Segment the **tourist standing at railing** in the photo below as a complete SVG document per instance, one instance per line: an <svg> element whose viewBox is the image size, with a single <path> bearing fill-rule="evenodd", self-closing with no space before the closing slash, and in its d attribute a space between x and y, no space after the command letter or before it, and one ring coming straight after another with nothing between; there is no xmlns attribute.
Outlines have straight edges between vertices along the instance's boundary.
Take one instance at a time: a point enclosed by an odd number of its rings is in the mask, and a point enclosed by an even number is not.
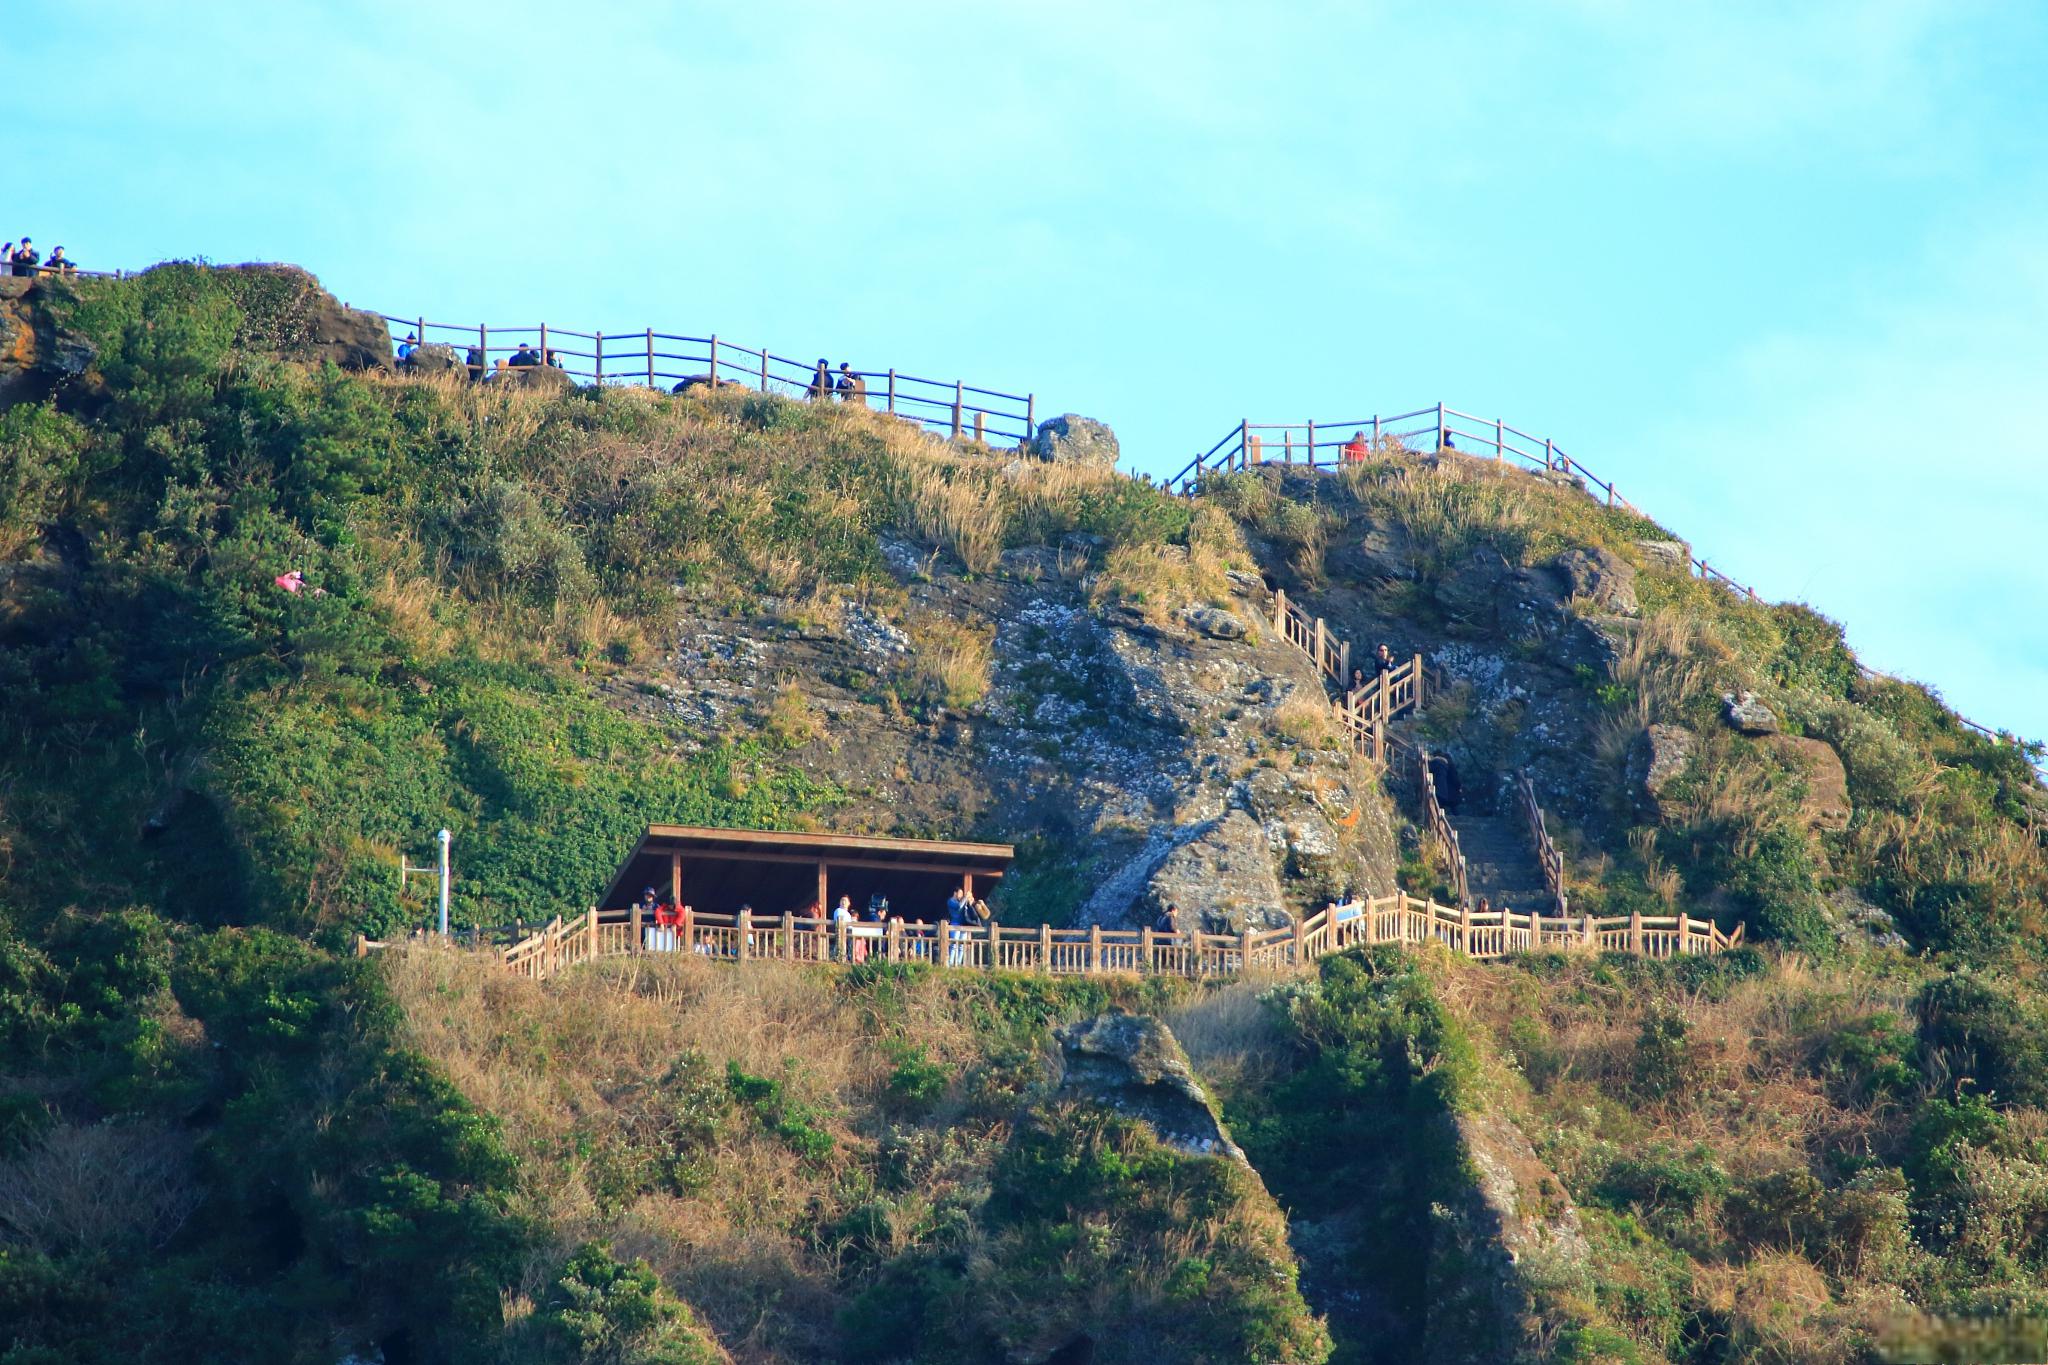
<svg viewBox="0 0 2048 1365"><path fill-rule="evenodd" d="M808 397L814 401L830 400L834 392L834 385L828 360L822 357L817 361L812 381L808 390Z"/></svg>
<svg viewBox="0 0 2048 1365"><path fill-rule="evenodd" d="M970 899L964 885L949 896L946 906L946 913L943 934L948 943L946 962L947 966L961 966L964 960L964 946L961 941L964 937Z"/></svg>
<svg viewBox="0 0 2048 1365"><path fill-rule="evenodd" d="M523 342L509 359L509 366L514 367L531 367L538 366L541 362L540 358L529 344Z"/></svg>
<svg viewBox="0 0 2048 1365"><path fill-rule="evenodd" d="M397 363L401 366L409 366L415 353L418 349L418 337L412 333L408 333L397 348L396 355Z"/></svg>
<svg viewBox="0 0 2048 1365"><path fill-rule="evenodd" d="M1365 462L1369 453L1369 446L1362 431L1355 431L1353 437L1341 447L1341 453L1344 464L1357 464Z"/></svg>
<svg viewBox="0 0 2048 1365"><path fill-rule="evenodd" d="M486 353L481 346L471 346L465 355L465 364L472 382L480 382L484 377L487 367Z"/></svg>
<svg viewBox="0 0 2048 1365"><path fill-rule="evenodd" d="M15 275L32 276L37 274L40 254L33 246L30 238L25 236L21 241L20 247L13 252L9 258Z"/></svg>
<svg viewBox="0 0 2048 1365"><path fill-rule="evenodd" d="M848 362L841 362L835 390L841 402L857 402L865 406L867 392L864 377L851 372Z"/></svg>
<svg viewBox="0 0 2048 1365"><path fill-rule="evenodd" d="M1156 919L1153 927L1155 934L1177 939L1181 932L1180 911L1176 903L1169 903Z"/></svg>
<svg viewBox="0 0 2048 1365"><path fill-rule="evenodd" d="M854 946L850 938L856 918L850 895L843 894L834 905L830 917L834 932L831 954L833 960L841 960L840 942L847 941L850 949Z"/></svg>
<svg viewBox="0 0 2048 1365"><path fill-rule="evenodd" d="M44 270L66 276L76 274L76 264L65 255L65 248L60 245L54 249L50 259L45 263Z"/></svg>

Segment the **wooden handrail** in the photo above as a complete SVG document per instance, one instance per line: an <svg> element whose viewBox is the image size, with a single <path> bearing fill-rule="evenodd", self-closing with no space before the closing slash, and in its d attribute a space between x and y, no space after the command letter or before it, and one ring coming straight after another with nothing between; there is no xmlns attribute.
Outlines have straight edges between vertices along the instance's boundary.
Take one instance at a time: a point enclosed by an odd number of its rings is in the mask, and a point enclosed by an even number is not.
<svg viewBox="0 0 2048 1365"><path fill-rule="evenodd" d="M405 317L379 313L396 339L411 332L420 344L448 344L466 357L476 351L482 365L470 367L473 374L492 373L495 359L516 354L519 338L539 337L541 353L563 362L554 366L572 377L595 384L657 386L699 380L796 396L815 395L816 364L737 344L715 334L703 338L648 329L581 332L546 324L511 326L435 322L421 315ZM1018 394L952 381L921 378L893 368L846 371L872 387L857 397L866 404L958 437L971 431L980 439L994 437L1025 444L1036 434L1034 393ZM555 344L566 337L588 345L580 348ZM836 384L842 372L831 369L828 379ZM682 349L656 349L657 340ZM836 391L826 396L844 402Z"/></svg>
<svg viewBox="0 0 2048 1365"><path fill-rule="evenodd" d="M1019 970L1051 975L1161 974L1194 977L1227 976L1250 970L1304 971L1321 957L1359 945L1437 943L1481 960L1540 950L1630 951L1658 958L1719 952L1742 942L1742 925L1731 934L1687 915L1580 917L1503 910L1480 913L1397 892L1382 897L1332 904L1287 926L1229 934L1088 928L972 926L914 923L836 925L827 919L786 915L779 919L692 913L678 926L643 926L641 941L631 938L632 912L588 910L565 922L560 916L497 954L510 972L543 980L576 963L640 953L684 953L723 961L764 960L849 964L865 961L919 962L965 970ZM358 956L392 945L358 938Z"/></svg>
<svg viewBox="0 0 2048 1365"><path fill-rule="evenodd" d="M1568 914L1569 903L1564 884L1564 858L1549 834L1544 813L1537 798L1532 777L1526 769L1517 775L1516 789L1546 883L1554 899L1554 911L1561 916Z"/></svg>

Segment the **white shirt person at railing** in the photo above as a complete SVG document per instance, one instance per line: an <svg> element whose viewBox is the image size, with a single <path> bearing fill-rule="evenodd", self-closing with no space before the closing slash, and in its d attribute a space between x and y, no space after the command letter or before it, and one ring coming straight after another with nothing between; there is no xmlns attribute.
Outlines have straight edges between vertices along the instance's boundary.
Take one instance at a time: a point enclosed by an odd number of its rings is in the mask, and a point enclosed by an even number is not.
<svg viewBox="0 0 2048 1365"><path fill-rule="evenodd" d="M865 407L867 394L865 380L862 376L851 371L848 362L841 361L836 382L836 394L840 402L857 402Z"/></svg>

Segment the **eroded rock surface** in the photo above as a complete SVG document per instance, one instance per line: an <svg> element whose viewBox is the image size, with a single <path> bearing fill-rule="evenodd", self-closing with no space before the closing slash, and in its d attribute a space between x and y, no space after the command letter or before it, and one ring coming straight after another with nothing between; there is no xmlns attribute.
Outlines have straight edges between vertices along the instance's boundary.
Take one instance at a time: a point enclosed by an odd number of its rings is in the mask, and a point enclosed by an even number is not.
<svg viewBox="0 0 2048 1365"><path fill-rule="evenodd" d="M1113 430L1104 422L1069 412L1040 424L1031 446L1032 452L1041 460L1113 469L1119 457L1119 446Z"/></svg>
<svg viewBox="0 0 2048 1365"><path fill-rule="evenodd" d="M1150 1016L1106 1014L1072 1025L1060 1032L1061 1056L1060 1096L1087 1100L1148 1124L1162 1143L1191 1155L1216 1156L1246 1164L1245 1154L1229 1137L1206 1090L1197 1079L1179 1043L1164 1023Z"/></svg>

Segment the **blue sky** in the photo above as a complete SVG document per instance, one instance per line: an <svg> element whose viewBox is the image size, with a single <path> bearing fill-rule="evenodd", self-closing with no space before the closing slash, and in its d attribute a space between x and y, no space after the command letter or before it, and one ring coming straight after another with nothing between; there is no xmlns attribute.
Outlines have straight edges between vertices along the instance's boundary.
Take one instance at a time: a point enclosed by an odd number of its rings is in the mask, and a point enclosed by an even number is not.
<svg viewBox="0 0 2048 1365"><path fill-rule="evenodd" d="M2048 736L2048 81L2048 9L2019 3L1336 5L1102 4L403 6L393 4L71 3L56 24L9 24L7 223L94 266L135 266L168 256L299 261L350 301L402 314L622 330L651 325L1038 393L1041 411L1082 411L1115 425L1132 468L1168 474L1239 419L1294 421L1449 402L1554 438L1733 575L1841 618L1869 663L1925 680L1982 722Z"/></svg>

